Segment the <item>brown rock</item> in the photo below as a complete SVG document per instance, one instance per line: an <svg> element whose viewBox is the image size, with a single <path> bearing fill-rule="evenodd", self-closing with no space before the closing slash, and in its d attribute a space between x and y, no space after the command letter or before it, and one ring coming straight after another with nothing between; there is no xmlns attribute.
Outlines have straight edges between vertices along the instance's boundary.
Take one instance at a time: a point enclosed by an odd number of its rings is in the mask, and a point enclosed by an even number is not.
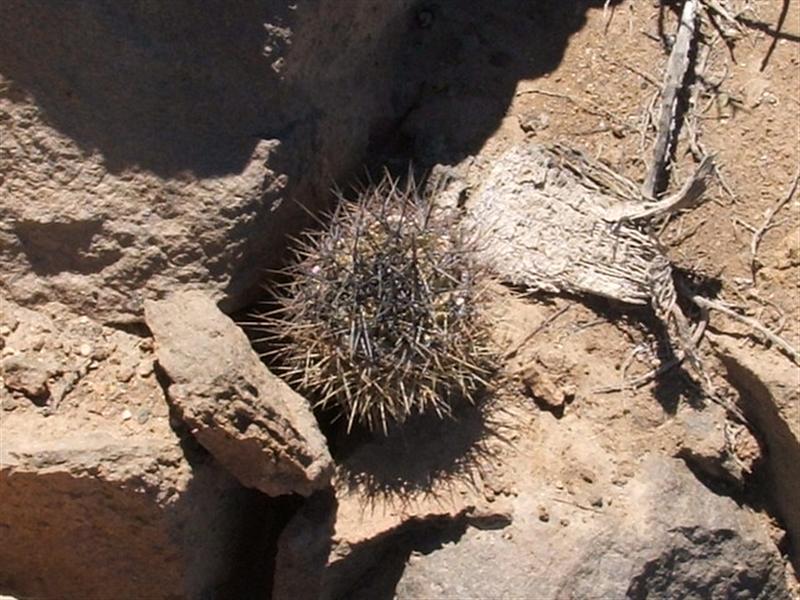
<svg viewBox="0 0 800 600"><path fill-rule="evenodd" d="M224 315L207 295L199 292L186 292L173 295L167 300L147 303L145 307L146 322L155 336L157 361L170 381L168 396L197 439L215 458L244 484L272 495L295 493L306 495L328 485L332 471L332 463L326 444L307 402L267 369L252 349L246 336L231 319Z"/></svg>
<svg viewBox="0 0 800 600"><path fill-rule="evenodd" d="M40 424L38 438L5 435L0 462L0 526L3 542L0 546L0 587L29 597L88 598L171 598L200 597L226 582L231 573L230 555L236 552L253 498L220 468L210 463L189 468L175 439L145 437L135 440L93 428L54 437L52 417Z"/></svg>
<svg viewBox="0 0 800 600"><path fill-rule="evenodd" d="M255 529L269 526L269 510L261 494L245 488L216 463L188 435L178 436L171 427L166 399L155 378L137 379L123 386L113 376L116 362L140 355L137 336L74 318L59 307L56 319L0 301L0 315L19 317L20 323L10 338L16 348L28 348L27 340L46 327L54 333L44 338L43 354L67 368L71 360L68 349L86 343L109 348L110 358L76 380L70 366L63 375L54 374L52 389L61 386L61 404L48 412L27 401L13 403L17 397L0 386L0 590L24 598L57 598L67 600L93 598L185 598L218 597L237 576L235 560ZM126 410L135 414L147 409L147 421L118 418ZM38 356L30 350L19 355L26 358Z"/></svg>
<svg viewBox="0 0 800 600"><path fill-rule="evenodd" d="M257 288L265 265L284 246L286 230L296 226L302 211L285 196L324 194L333 180L355 167L367 144L372 123L392 116L390 62L404 28L390 26L401 20L410 0L358 0L307 4L291 1L231 3L219 2L202 7L180 0L161 5L38 5L18 0L0 3L0 274L0 291L28 307L56 298L85 314L118 321L141 320L144 299L160 297L179 286L201 288L228 307L241 304Z"/></svg>
<svg viewBox="0 0 800 600"><path fill-rule="evenodd" d="M792 543L792 559L796 567L800 567L800 370L787 359L774 350L747 349L730 337L718 335L709 337L717 350L727 372L728 379L739 394L738 403L746 417L762 438L766 448L765 491L775 499L778 511L786 526Z"/></svg>
<svg viewBox="0 0 800 600"><path fill-rule="evenodd" d="M0 371L5 385L8 389L20 392L34 400L42 400L49 396L47 367L40 361L32 357L20 355L11 355L3 359L0 363Z"/></svg>

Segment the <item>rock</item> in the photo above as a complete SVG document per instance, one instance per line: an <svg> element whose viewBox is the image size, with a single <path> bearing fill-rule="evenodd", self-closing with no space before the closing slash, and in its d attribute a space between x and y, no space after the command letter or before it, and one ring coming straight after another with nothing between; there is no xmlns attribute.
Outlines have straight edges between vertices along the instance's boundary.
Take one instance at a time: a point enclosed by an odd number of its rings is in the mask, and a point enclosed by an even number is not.
<svg viewBox="0 0 800 600"><path fill-rule="evenodd" d="M47 398L50 393L48 387L48 373L46 365L39 360L26 355L10 355L0 361L0 374L6 387L12 390L18 391L35 401L39 402Z"/></svg>
<svg viewBox="0 0 800 600"><path fill-rule="evenodd" d="M725 411L719 404L710 403L701 410L684 407L679 411L677 417L683 429L684 434L679 442L680 446L676 454L710 478L732 484L740 489L744 485L745 477L752 474L755 466L762 457L758 442L744 426L729 421Z"/></svg>
<svg viewBox="0 0 800 600"><path fill-rule="evenodd" d="M81 3L47 8L23 1L10 0L0 5L0 268L0 292L28 307L57 298L79 312L109 321L141 321L144 299L161 297L175 288L203 289L229 309L247 302L257 290L265 267L281 253L287 231L296 230L303 211L287 198L300 197L305 204L326 195L331 182L359 165L373 123L393 118L391 59L407 26L404 13L411 0L355 0L345 3L298 3L286 0L238 3L216 2L199 10L193 2L178 0L162 6Z"/></svg>
<svg viewBox="0 0 800 600"><path fill-rule="evenodd" d="M58 408L41 409L29 401L17 402L18 394L0 387L0 421L2 429L0 459L0 591L24 598L152 598L156 599L218 597L239 579L240 552L244 545L254 544L254 534L270 526L271 507L264 505L263 495L243 487L186 434L177 435L171 426L167 402L156 378L137 379L123 386L113 376L114 362L140 355L138 336L92 324L93 335L60 306L53 317L0 301L0 314L20 318L11 340L19 348L29 348L27 341L45 328L52 330L40 351L62 366L73 387L64 390ZM87 360L68 351L84 342L111 348L109 358L79 379L71 379L71 360ZM117 418L124 408L149 411L147 422ZM19 357L38 355L26 349ZM57 385L68 380L55 377Z"/></svg>
<svg viewBox="0 0 800 600"><path fill-rule="evenodd" d="M574 395L556 384L546 370L543 365L535 363L529 366L519 375L527 394L531 396L542 409L547 410L560 417L564 414L565 405Z"/></svg>
<svg viewBox="0 0 800 600"><path fill-rule="evenodd" d="M248 339L239 327L219 310L211 298L200 292L177 293L165 300L148 302L145 306L146 321L155 338L157 360L170 382L167 392L170 401L197 439L216 459L245 485L272 495L295 493L307 495L328 485L332 471L332 462L324 439L307 402L267 369L250 346Z"/></svg>
<svg viewBox="0 0 800 600"><path fill-rule="evenodd" d="M0 529L4 543L0 547L0 587L29 597L88 598L169 598L202 597L230 580L233 565L231 560L245 534L249 511L256 507L256 498L217 466L207 461L189 467L175 439L129 438L93 427L55 436L52 417L39 425L38 438L4 435L0 474Z"/></svg>
<svg viewBox="0 0 800 600"><path fill-rule="evenodd" d="M487 447L489 434L481 412L471 407L457 414L454 421L425 416L409 420L400 431L369 441L350 453L338 467L332 490L315 494L289 522L279 538L273 594L275 600L319 600L352 597L354 586L368 582L367 598L390 597L392 584L399 575L397 569L415 549L424 548L440 535L455 536L469 524L481 529L494 530L506 527L511 519L506 502L492 489L473 486L474 480L490 470Z"/></svg>
<svg viewBox="0 0 800 600"><path fill-rule="evenodd" d="M800 568L800 373L797 366L774 351L747 350L734 339L719 335L711 335L710 339L718 353L727 372L728 379L739 394L738 404L747 418L764 441L766 461L765 477L763 493L771 498L788 531L791 540L792 558L796 568Z"/></svg>
<svg viewBox="0 0 800 600"><path fill-rule="evenodd" d="M395 598L513 597L548 598L657 598L694 597L717 598L790 598L785 586L783 560L758 523L747 510L738 507L732 500L712 494L677 460L653 456L644 461L636 477L628 484L629 501L589 521L571 518L566 526L516 518L505 537L501 532L469 530L455 543L449 543L407 564L397 585Z"/></svg>

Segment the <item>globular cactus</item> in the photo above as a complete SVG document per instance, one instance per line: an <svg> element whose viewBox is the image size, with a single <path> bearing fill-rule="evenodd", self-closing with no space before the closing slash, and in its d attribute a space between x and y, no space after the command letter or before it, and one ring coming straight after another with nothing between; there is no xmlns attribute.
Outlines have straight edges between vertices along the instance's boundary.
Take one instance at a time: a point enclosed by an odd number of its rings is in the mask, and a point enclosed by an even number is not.
<svg viewBox="0 0 800 600"><path fill-rule="evenodd" d="M361 191L355 201L342 199L323 230L304 234L296 243L296 262L283 270L287 281L274 289L277 307L260 318L273 342L279 341L277 367L284 378L323 408L336 408L338 415L346 417L348 432L355 422L385 433L390 423L401 423L412 414L432 412L442 417L450 414L455 402L474 402L495 368L484 311L488 292L486 271L475 262L473 244L449 211L439 210L410 175L403 183L387 174L382 181Z"/></svg>

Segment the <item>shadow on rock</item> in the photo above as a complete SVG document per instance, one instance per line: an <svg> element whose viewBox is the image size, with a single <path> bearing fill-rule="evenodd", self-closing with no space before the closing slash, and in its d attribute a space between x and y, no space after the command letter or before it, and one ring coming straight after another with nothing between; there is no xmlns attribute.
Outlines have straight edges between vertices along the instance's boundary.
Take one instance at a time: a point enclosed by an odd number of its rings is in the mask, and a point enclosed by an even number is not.
<svg viewBox="0 0 800 600"><path fill-rule="evenodd" d="M111 172L133 165L167 176L187 169L201 175L217 175L242 171L258 142L257 134L272 115L277 77L264 48L277 45L265 24L285 21L286 3L248 0L233 3L217 0L204 3L202 9L189 0L174 0L154 10L118 2L89 2L42 4L11 0L0 7L0 71L33 96L49 122L88 151L101 151Z"/></svg>
<svg viewBox="0 0 800 600"><path fill-rule="evenodd" d="M479 483L495 455L498 444L506 444L498 399L486 396L479 404L458 406L452 417L440 418L434 414L425 414L414 417L385 436L376 434L368 441L344 451L338 476L353 490L357 489L370 502L405 503L415 498L448 496L447 491L461 485L479 490Z"/></svg>

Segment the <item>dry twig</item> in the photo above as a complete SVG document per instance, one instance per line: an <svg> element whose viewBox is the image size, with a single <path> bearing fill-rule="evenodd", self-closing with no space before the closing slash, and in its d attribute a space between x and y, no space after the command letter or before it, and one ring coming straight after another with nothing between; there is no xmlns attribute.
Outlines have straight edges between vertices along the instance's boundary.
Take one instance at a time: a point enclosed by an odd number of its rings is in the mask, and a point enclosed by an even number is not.
<svg viewBox="0 0 800 600"><path fill-rule="evenodd" d="M751 263L751 276L753 284L756 284L757 268L758 263L757 258L758 248L764 235L773 226L772 222L775 216L784 206L790 202L797 190L800 182L800 166L789 189L788 193L773 206L768 212L761 226L754 230L750 245Z"/></svg>
<svg viewBox="0 0 800 600"><path fill-rule="evenodd" d="M622 391L628 389L633 390L638 389L650 383L679 365L687 358L687 352L682 349L675 350L673 358L648 372L631 380L623 380L621 384L607 386L595 389L594 392L599 393L609 393ZM704 333L708 323L708 314L706 310L701 310L701 319L696 326L691 338L692 343L696 348Z"/></svg>
<svg viewBox="0 0 800 600"><path fill-rule="evenodd" d="M717 310L745 324L765 336L770 342L779 347L790 356L795 364L800 364L800 352L789 344L786 340L776 334L758 321L754 319L741 314L735 311L724 304L710 299L695 295L690 298L697 306L706 309L712 309Z"/></svg>
<svg viewBox="0 0 800 600"><path fill-rule="evenodd" d="M503 358L507 360L516 356L521 349L532 339L548 327L571 307L571 305L567 304L546 318L529 334L512 349L505 354Z"/></svg>
<svg viewBox="0 0 800 600"><path fill-rule="evenodd" d="M658 192L660 183L666 170L666 165L676 129L676 114L678 107L678 100L690 64L690 52L696 29L696 0L687 0L684 6L675 43L669 58L663 89L659 121L657 129L658 133L654 147L653 160L643 186L643 194L649 198L654 198Z"/></svg>

